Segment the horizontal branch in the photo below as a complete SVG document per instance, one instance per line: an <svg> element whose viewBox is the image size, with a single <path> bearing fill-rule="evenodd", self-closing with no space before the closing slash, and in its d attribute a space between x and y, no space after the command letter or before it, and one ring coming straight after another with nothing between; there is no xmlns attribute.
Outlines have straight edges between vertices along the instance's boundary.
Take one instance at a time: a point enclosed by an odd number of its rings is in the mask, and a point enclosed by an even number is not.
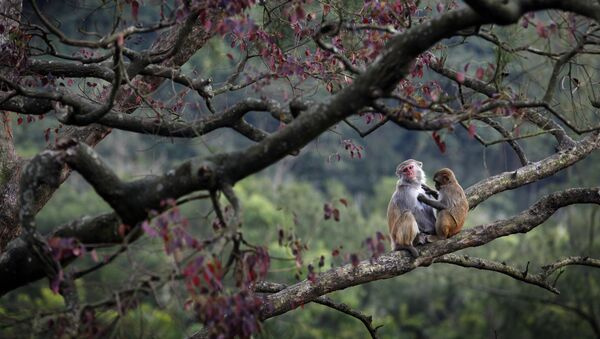
<svg viewBox="0 0 600 339"><path fill-rule="evenodd" d="M476 183L465 190L469 201L470 210L474 208L479 204L494 194L519 187L534 182L552 175L564 169L585 158L594 151L600 148L600 133L596 132L576 143L572 148L560 151L536 162L534 162L510 172L504 172L488 178Z"/></svg>
<svg viewBox="0 0 600 339"><path fill-rule="evenodd" d="M15 238L0 255L0 296L1 296L17 288L45 277L43 262L36 256L32 254L24 240L20 238ZM118 217L113 213L98 216L93 218L87 217L77 220L59 227L51 234L47 238L57 237L74 238L83 244L121 244L124 238L119 234L118 227L121 223ZM69 260L60 262L64 267L75 258L69 258Z"/></svg>
<svg viewBox="0 0 600 339"><path fill-rule="evenodd" d="M485 259L466 256L461 256L453 254L448 254L434 259L433 263L446 263L464 267L473 268L497 272L504 274L517 280L538 286L557 294L561 294L551 281L548 280L549 275L556 270L550 271L544 268L540 273L532 274L528 272L528 267L524 270L518 269L503 262L501 263ZM589 260L589 266L593 266L600 267L600 260L587 258L584 260L575 261L571 264L583 264Z"/></svg>
<svg viewBox="0 0 600 339"><path fill-rule="evenodd" d="M243 116L252 111L262 111L275 112L280 110L274 101L249 98L243 100L222 112L189 122L183 121L168 121L158 118L141 117L113 110L107 113L96 122L107 127L143 134L148 134L169 137L193 138L203 135L220 128L232 128L253 140L258 141L262 140L266 135L256 128L243 121ZM29 98L18 96L0 103L0 109L24 114L39 115L44 114L54 109L51 99ZM73 103L76 99L80 112L93 112L100 110L102 106L77 97L70 97L64 102Z"/></svg>
<svg viewBox="0 0 600 339"><path fill-rule="evenodd" d="M361 321L366 328L372 338L374 339L378 338L377 329L383 325L373 328L372 320L372 316L368 316L360 312L353 309L346 304L337 302L326 296L321 296L312 301L312 302L326 306L351 316ZM286 288L287 286L283 284L262 281L255 286L254 291L258 293L273 293L278 292Z"/></svg>
<svg viewBox="0 0 600 339"><path fill-rule="evenodd" d="M305 280L288 287L281 291L266 297L266 307L262 310L261 319L267 319L285 313L322 295L368 282L398 276L413 270L420 266L429 266L437 257L466 248L480 246L500 237L518 233L526 233L545 221L559 208L573 204L586 203L592 203L600 205L600 187L593 188L574 188L550 194L542 198L528 209L511 218L479 226L466 230L451 238L421 247L420 256L415 259L401 251L383 255L375 259L362 261L355 266L351 264L344 265L319 274L314 282Z"/></svg>

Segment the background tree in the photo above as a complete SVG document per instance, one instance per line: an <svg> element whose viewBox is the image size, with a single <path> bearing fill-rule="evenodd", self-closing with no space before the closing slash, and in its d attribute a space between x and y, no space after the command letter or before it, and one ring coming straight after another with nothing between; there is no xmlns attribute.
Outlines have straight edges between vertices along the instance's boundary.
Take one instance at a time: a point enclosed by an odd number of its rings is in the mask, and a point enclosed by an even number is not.
<svg viewBox="0 0 600 339"><path fill-rule="evenodd" d="M598 208L579 205L600 203L597 154L600 143L596 93L600 3L589 1L530 0L445 2L407 1L271 1L77 2L66 12L65 5L9 0L1 3L0 107L3 119L0 133L0 291L3 295L2 330L20 336L23 327L60 336L141 335L177 327L170 335L247 337L263 328L262 322L314 301L360 320L373 337L404 332L417 336L511 333L558 336L573 332L600 337L598 273L583 269L560 280L573 295L556 297L559 278L567 265L600 266L594 234ZM384 209L395 182L390 176L396 163L410 157L422 159L429 173L440 167L452 167L465 188L472 211L468 227L456 237L421 247L419 258L386 251ZM476 281L465 291L456 265L497 272L545 291L528 292L520 283L512 292L500 288L507 280ZM342 331L345 320L308 311L265 326L266 335L285 330L287 321ZM328 294L365 283L390 278L438 263L413 280L402 279L335 294L348 303L335 302ZM71 178L76 171L96 192L79 199L59 188L67 180L77 189L84 185ZM364 314L347 305L364 306L383 320L381 330ZM490 241L517 233L531 233L514 248L509 241ZM515 303L527 303L525 310L542 309L544 318L515 310ZM575 324L548 330L549 317L562 324L578 318ZM315 337L319 327L306 326L296 335ZM24 286L47 276L48 288ZM148 160L135 151L154 148ZM89 218L79 214L111 210ZM404 284L398 298L388 297ZM566 215L557 211L572 204ZM486 296L472 296L474 289ZM493 309L487 299L499 303Z"/></svg>

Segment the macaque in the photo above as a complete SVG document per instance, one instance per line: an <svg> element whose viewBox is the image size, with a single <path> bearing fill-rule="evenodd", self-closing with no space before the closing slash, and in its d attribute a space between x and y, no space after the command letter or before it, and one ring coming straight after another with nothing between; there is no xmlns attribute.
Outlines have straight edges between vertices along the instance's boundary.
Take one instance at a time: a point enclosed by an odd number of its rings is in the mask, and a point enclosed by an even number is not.
<svg viewBox="0 0 600 339"><path fill-rule="evenodd" d="M426 236L429 242L448 238L460 232L461 229L464 224L469 208L468 202L465 194L462 188L459 184L452 170L444 168L436 172L433 179L435 183L435 187L439 192L439 200L433 200L422 194L418 195L418 200L437 209L437 220L435 226L436 235Z"/></svg>
<svg viewBox="0 0 600 339"><path fill-rule="evenodd" d="M428 234L434 234L435 216L431 207L418 201L417 197L421 194L425 196L425 192L421 185L425 182L425 174L422 168L422 163L413 159L409 159L401 163L397 166L396 173L399 179L396 185L396 189L392 196L388 206L387 215L392 250L407 250L415 257L419 255L414 245L415 238L421 233Z"/></svg>

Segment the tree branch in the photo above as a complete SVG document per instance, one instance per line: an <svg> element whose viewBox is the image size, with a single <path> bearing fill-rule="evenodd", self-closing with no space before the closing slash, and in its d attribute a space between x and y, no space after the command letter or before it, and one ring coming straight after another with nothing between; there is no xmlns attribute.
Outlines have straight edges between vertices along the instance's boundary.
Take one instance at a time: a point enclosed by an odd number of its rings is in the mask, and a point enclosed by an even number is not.
<svg viewBox="0 0 600 339"><path fill-rule="evenodd" d="M493 195L503 191L516 188L536 181L549 176L585 158L594 151L600 148L600 133L597 132L576 143L574 147L569 149L560 151L543 159L517 169L511 172L505 172L485 179L469 187L465 192L468 197L470 209L474 209L477 205Z"/></svg>
<svg viewBox="0 0 600 339"><path fill-rule="evenodd" d="M550 270L546 268L547 266L542 267L542 271L537 274L531 274L526 270L524 271L508 265L505 263L501 263L485 259L466 256L461 256L453 254L447 254L433 260L433 263L444 263L453 264L458 266L467 267L498 272L504 274L517 280L521 281L541 287L555 294L560 294L559 290L554 286L554 282L548 280L549 276L556 270ZM548 266L559 265L563 260L572 264L586 265L596 267L600 267L600 260L587 258L584 260L578 256L577 259L573 258L566 258L556 263ZM561 267L569 264L564 264L559 267Z"/></svg>
<svg viewBox="0 0 600 339"><path fill-rule="evenodd" d="M319 274L314 282L305 280L290 286L283 290L267 297L265 305L261 313L261 319L267 319L284 313L327 293L372 281L389 278L404 274L420 266L428 266L439 256L457 251L464 248L480 246L500 237L518 233L526 233L545 221L559 208L573 204L586 203L600 204L600 187L593 188L574 188L550 194L542 198L528 209L511 218L498 221L466 230L451 238L423 246L420 250L420 256L414 259L405 253L395 252L383 255L375 259L362 261L355 266L348 264Z"/></svg>
<svg viewBox="0 0 600 339"><path fill-rule="evenodd" d="M368 316L360 312L353 309L349 306L343 303L338 303L326 296L321 296L312 301L312 302L320 304L328 307L351 316L361 321L368 331L372 339L378 338L377 331L382 325L373 328L372 320L372 316ZM283 284L268 282L263 281L258 283L255 287L255 292L260 293L274 293L285 289L287 286Z"/></svg>

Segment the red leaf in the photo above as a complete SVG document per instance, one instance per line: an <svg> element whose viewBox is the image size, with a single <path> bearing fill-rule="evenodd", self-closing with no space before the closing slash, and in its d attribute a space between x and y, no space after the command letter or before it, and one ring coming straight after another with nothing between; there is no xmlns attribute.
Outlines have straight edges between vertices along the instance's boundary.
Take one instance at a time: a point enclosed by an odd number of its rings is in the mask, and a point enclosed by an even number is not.
<svg viewBox="0 0 600 339"><path fill-rule="evenodd" d="M138 1L135 1L135 0L131 2L131 12L134 19L136 22L138 19L139 5Z"/></svg>
<svg viewBox="0 0 600 339"><path fill-rule="evenodd" d="M17 124L20 125L23 123L23 118L19 116L17 120Z"/></svg>
<svg viewBox="0 0 600 339"><path fill-rule="evenodd" d="M446 148L446 144L445 143L441 138L441 136L436 132L438 131L434 131L432 135L432 136L434 140L441 152L441 153L445 153Z"/></svg>
<svg viewBox="0 0 600 339"><path fill-rule="evenodd" d="M549 34L549 30L547 28L543 23L544 22L539 21L536 25L536 30L538 34L541 38L548 38Z"/></svg>
<svg viewBox="0 0 600 339"><path fill-rule="evenodd" d="M468 128L468 133L471 138L474 138L476 132L476 128L474 124L470 124Z"/></svg>
<svg viewBox="0 0 600 339"><path fill-rule="evenodd" d="M338 222L340 221L340 213L338 209L336 207L334 210L333 208L332 214L333 212L333 216L335 221Z"/></svg>
<svg viewBox="0 0 600 339"><path fill-rule="evenodd" d="M124 36L123 34L119 34L117 38L117 44L119 47L123 47L124 43Z"/></svg>
<svg viewBox="0 0 600 339"><path fill-rule="evenodd" d="M356 254L351 254L350 257L351 264L355 267L358 266L359 262L359 258L358 257Z"/></svg>
<svg viewBox="0 0 600 339"><path fill-rule="evenodd" d="M476 77L478 80L482 80L484 76L484 72L483 68L479 67L478 67L476 71Z"/></svg>
<svg viewBox="0 0 600 339"><path fill-rule="evenodd" d="M333 208L332 208L331 204L327 203L325 203L323 207L324 215L324 219L327 220L331 218L333 212Z"/></svg>
<svg viewBox="0 0 600 339"><path fill-rule="evenodd" d="M99 260L97 253L95 249L93 249L90 253L90 255L92 259L94 262L98 262Z"/></svg>
<svg viewBox="0 0 600 339"><path fill-rule="evenodd" d="M53 292L53 293L57 294L59 291L60 284L64 277L64 275L63 270L60 270L56 276L54 276L50 283L50 288Z"/></svg>
<svg viewBox="0 0 600 339"><path fill-rule="evenodd" d="M124 237L126 234L128 227L128 226L124 224L120 224L118 228L118 234L122 237Z"/></svg>

